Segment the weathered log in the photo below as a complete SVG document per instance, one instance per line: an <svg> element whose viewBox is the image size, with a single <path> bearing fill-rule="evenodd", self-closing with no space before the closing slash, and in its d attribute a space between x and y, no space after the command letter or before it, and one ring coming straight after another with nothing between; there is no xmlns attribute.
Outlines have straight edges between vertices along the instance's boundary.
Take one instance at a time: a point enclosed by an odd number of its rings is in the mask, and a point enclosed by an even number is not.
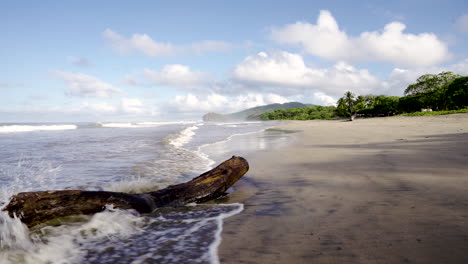
<svg viewBox="0 0 468 264"><path fill-rule="evenodd" d="M97 191L67 190L28 192L19 193L12 197L11 201L3 210L8 211L10 216L17 215L29 228L45 221L64 216L84 214L93 214L104 210L107 205L112 205L116 208L127 209L134 209L141 213L148 213L159 207L179 206L193 202L203 202L211 200L224 195L227 189L243 176L248 171L249 167L248 163L243 157L234 157L222 163L215 168L202 174L188 182L171 186L157 191L138 194L131 194L115 192Z"/></svg>

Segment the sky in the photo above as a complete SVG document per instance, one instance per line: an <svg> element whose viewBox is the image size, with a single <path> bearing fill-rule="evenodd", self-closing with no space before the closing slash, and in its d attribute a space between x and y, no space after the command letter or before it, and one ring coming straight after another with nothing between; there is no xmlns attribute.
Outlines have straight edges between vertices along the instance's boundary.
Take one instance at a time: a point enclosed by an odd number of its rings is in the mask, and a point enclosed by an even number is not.
<svg viewBox="0 0 468 264"><path fill-rule="evenodd" d="M176 1L2 1L0 12L0 122L73 122L199 120L203 114L210 112L229 113L260 105L294 101L322 105L332 105L348 90L358 95L379 94L402 96L405 88L423 74L449 71L468 76L468 2L464 0L456 1L417 0L395 1L296 1L292 0L284 1Z"/></svg>

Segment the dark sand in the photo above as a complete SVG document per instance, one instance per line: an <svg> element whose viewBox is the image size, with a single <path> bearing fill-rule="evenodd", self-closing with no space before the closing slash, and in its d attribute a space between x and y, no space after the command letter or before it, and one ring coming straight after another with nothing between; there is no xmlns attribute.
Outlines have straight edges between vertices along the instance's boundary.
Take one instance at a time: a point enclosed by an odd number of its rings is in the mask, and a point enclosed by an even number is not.
<svg viewBox="0 0 468 264"><path fill-rule="evenodd" d="M245 204L245 211L225 220L219 252L221 263L464 263L468 263L468 114L428 117L400 117L357 120L353 122L329 121L302 121L289 122L280 128L303 131L293 136L294 142L289 146L247 155L251 168L247 175L238 184L229 202L241 202Z"/></svg>

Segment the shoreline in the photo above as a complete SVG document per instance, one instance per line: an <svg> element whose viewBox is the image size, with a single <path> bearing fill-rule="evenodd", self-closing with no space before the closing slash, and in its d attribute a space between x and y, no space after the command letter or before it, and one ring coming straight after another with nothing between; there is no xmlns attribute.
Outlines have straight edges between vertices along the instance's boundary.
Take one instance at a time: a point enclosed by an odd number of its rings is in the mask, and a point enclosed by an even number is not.
<svg viewBox="0 0 468 264"><path fill-rule="evenodd" d="M468 170L468 113L445 116L401 117L358 119L352 122L330 121L291 121L278 125L278 129L299 130L290 144L246 154L251 168L245 179L236 184L235 192L229 196L229 202L240 202L244 204L244 212L225 219L219 251L220 263L464 263L468 262Z"/></svg>

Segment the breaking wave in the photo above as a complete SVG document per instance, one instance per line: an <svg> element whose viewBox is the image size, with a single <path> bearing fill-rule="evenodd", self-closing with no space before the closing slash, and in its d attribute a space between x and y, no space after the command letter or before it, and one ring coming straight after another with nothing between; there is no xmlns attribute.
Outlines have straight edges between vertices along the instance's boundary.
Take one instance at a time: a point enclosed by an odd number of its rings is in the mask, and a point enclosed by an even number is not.
<svg viewBox="0 0 468 264"><path fill-rule="evenodd" d="M0 133L12 133L23 132L42 131L51 131L66 130L70 130L77 129L77 125L3 125L5 126L0 126Z"/></svg>

